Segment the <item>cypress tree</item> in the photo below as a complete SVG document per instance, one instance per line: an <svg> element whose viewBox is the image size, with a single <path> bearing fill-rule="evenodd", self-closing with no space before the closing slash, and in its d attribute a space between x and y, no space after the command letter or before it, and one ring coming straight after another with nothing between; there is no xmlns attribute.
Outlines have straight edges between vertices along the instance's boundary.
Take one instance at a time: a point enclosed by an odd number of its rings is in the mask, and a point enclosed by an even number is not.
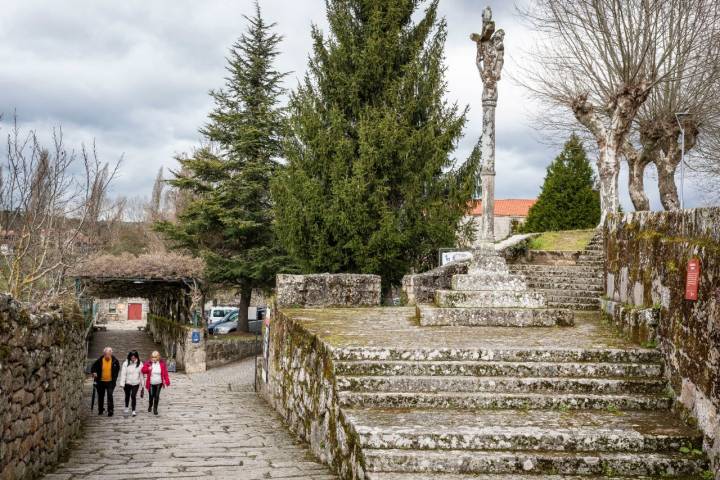
<svg viewBox="0 0 720 480"><path fill-rule="evenodd" d="M287 169L273 182L279 238L295 262L306 272L349 272L381 274L385 287L397 283L410 268L425 269L434 264L438 247L455 245L456 228L472 192L473 165L454 170L450 154L455 148L466 120L466 110L444 100L445 90L443 56L447 24L437 16L437 0L429 2L423 15L414 15L422 2L415 0L330 0L326 1L330 32L326 38L316 27L312 27L313 49L308 73L291 97L289 108L291 133L286 144Z"/></svg>
<svg viewBox="0 0 720 480"><path fill-rule="evenodd" d="M547 168L547 173L537 203L531 207L527 220L523 226L523 232L537 232L591 228L596 226L600 219L600 205L599 192L594 188L595 183L593 170L587 158L585 150L579 137L573 134L565 145L563 150Z"/></svg>
<svg viewBox="0 0 720 480"><path fill-rule="evenodd" d="M276 160L281 155L281 141L284 118L282 109L277 105L283 91L281 85L284 74L274 70L273 62L278 53L277 47L282 37L272 32L274 25L264 22L258 4L253 18L245 16L249 26L230 50L225 88L211 92L215 106L201 132L209 142L190 157L178 158L181 166L170 182L182 192L189 192L188 201L175 223L160 222L155 227L165 234L175 248L187 249L205 259L207 267L206 274L209 281L217 285L237 288L241 296L239 321L241 330L247 330L247 314L252 288L269 288L282 261L274 234L272 205L269 187L270 181L280 167Z"/></svg>

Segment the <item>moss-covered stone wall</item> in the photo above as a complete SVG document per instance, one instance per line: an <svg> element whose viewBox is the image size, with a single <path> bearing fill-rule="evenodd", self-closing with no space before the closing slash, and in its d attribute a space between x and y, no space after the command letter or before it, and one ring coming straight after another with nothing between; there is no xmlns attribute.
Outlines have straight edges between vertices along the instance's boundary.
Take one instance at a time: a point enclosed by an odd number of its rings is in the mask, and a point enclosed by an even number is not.
<svg viewBox="0 0 720 480"><path fill-rule="evenodd" d="M318 459L329 466L344 479L364 479L364 469L358 436L344 419L340 410L331 349L315 335L303 328L301 321L292 319L276 309L275 314L270 323L268 380L266 384L262 358L258 358L258 390L281 415L293 433L308 443L311 450Z"/></svg>
<svg viewBox="0 0 720 480"><path fill-rule="evenodd" d="M720 207L667 212L636 212L631 214L610 216L605 225L605 247L607 259L605 274L606 292L605 305L614 307L608 310L619 323L622 315L631 319L637 317L627 313L640 310L653 311L652 321L640 323L641 327L653 326L656 343L665 356L668 376L679 401L695 419L714 445L711 449L717 465L720 449L720 308ZM685 300L686 272L688 261L695 257L702 263L697 301Z"/></svg>
<svg viewBox="0 0 720 480"><path fill-rule="evenodd" d="M206 364L207 368L214 368L220 366L252 356L259 355L262 351L262 343L257 339L245 337L237 337L230 335L217 335L207 338L206 344Z"/></svg>
<svg viewBox="0 0 720 480"><path fill-rule="evenodd" d="M206 340L203 328L197 328L176 322L168 318L150 313L148 317L147 327L152 335L155 342L162 344L163 354L166 358L175 358L178 369L183 369L187 374L206 371L206 353L205 348ZM197 333L197 342L193 342L193 332Z"/></svg>
<svg viewBox="0 0 720 480"><path fill-rule="evenodd" d="M0 297L0 478L4 480L34 478L58 461L73 437L79 433L81 424L81 408L88 408L83 399L83 389L86 330L78 306L47 308L40 312L33 312L4 293Z"/></svg>

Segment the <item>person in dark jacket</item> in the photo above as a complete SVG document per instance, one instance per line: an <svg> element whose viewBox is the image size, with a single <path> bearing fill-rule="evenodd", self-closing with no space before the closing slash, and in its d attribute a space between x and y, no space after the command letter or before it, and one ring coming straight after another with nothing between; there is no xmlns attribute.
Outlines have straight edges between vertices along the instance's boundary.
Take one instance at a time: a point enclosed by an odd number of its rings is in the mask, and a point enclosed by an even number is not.
<svg viewBox="0 0 720 480"><path fill-rule="evenodd" d="M113 394L114 390L120 370L120 364L116 357L113 356L113 351L111 347L105 347L103 355L94 362L92 366L91 371L97 389L98 397L98 411L101 416L104 412L104 397L107 392L107 407L108 417L112 417L114 412Z"/></svg>

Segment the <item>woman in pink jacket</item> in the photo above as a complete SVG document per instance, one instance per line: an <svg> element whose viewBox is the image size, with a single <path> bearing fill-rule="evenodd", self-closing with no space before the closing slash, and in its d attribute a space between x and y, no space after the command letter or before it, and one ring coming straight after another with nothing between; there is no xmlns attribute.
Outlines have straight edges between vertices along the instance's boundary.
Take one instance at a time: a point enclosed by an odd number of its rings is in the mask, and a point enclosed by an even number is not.
<svg viewBox="0 0 720 480"><path fill-rule="evenodd" d="M158 415L158 405L160 392L163 386L167 387L170 385L170 381L166 363L161 359L158 351L153 351L150 360L144 363L142 369L142 373L146 375L146 388L149 393L149 403L148 412L152 411L156 415Z"/></svg>

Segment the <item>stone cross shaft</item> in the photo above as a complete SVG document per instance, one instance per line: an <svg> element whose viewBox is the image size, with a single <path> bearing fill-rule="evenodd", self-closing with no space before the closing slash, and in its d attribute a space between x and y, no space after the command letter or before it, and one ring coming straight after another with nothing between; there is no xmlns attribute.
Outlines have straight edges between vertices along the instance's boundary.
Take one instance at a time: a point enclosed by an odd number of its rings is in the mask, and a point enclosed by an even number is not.
<svg viewBox="0 0 720 480"><path fill-rule="evenodd" d="M504 33L502 29L495 30L495 25L490 7L486 7L483 13L482 34L472 33L471 38L477 45L476 63L483 86L482 100L483 110L483 129L480 142L481 165L476 184L480 183L482 206L483 211L480 234L477 243L480 250L484 250L494 242L494 188L495 166L495 111L498 96L497 83L500 79L504 60Z"/></svg>

